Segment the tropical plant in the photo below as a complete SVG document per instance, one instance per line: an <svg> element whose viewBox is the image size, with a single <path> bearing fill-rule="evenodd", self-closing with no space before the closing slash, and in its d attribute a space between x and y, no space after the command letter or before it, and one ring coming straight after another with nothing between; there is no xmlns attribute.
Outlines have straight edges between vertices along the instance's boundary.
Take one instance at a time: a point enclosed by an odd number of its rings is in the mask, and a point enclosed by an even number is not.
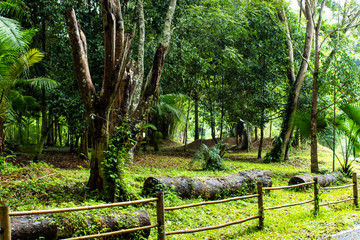
<svg viewBox="0 0 360 240"><path fill-rule="evenodd" d="M5 114L8 107L8 98L12 88L16 82L24 76L28 77L28 69L36 63L40 61L44 56L41 52L36 49L29 49L28 45L34 35L35 31L33 29L27 30L22 29L18 21L6 17L0 16L0 90L0 154L3 150L4 142ZM0 12L4 12L1 9Z"/></svg>
<svg viewBox="0 0 360 240"><path fill-rule="evenodd" d="M360 147L360 102L348 104L340 107L343 113L337 117L335 123L335 127L345 135L347 139L344 145L345 145L342 152L344 161L340 161L339 157L336 155L341 167L341 171L347 176L350 176L352 171L352 164L359 153ZM353 158L350 158L352 154Z"/></svg>
<svg viewBox="0 0 360 240"><path fill-rule="evenodd" d="M195 153L194 157L191 162L190 160L190 165L192 165L196 162L200 162L202 165L203 170L210 170L214 171L219 170L224 170L225 168L224 164L223 163L223 157L226 152L227 148L227 144L220 142L213 147L209 149L205 144L202 144L199 151Z"/></svg>

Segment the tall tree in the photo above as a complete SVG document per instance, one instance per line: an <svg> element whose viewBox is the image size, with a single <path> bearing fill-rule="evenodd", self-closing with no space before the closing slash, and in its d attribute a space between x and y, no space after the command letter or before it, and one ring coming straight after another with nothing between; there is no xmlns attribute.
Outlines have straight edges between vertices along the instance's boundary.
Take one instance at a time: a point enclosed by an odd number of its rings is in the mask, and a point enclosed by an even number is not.
<svg viewBox="0 0 360 240"><path fill-rule="evenodd" d="M291 135L292 135L294 127L294 116L297 110L300 92L309 66L314 32L314 26L316 15L317 0L308 0L304 1L305 7L301 6L301 10L304 14L306 22L306 27L304 39L304 48L301 54L301 61L300 65L297 69L297 73L296 74L293 40L291 35L289 23L283 5L279 2L278 14L280 22L283 24L284 30L287 37L288 61L288 65L287 76L289 84L287 103L284 114L279 140L276 141L270 153L266 157L266 161L270 162L273 161L280 161L287 158L289 152Z"/></svg>
<svg viewBox="0 0 360 240"><path fill-rule="evenodd" d="M139 57L138 62L129 59L131 51L131 46L134 34L125 33L125 25L123 15L126 9L120 0L105 0L101 2L101 13L103 20L104 42L104 73L102 87L99 93L96 90L91 78L88 60L86 38L77 21L74 9L66 9L66 19L73 55L77 81L89 121L89 133L93 142L93 146L90 163L91 170L88 185L91 189L97 189L104 193L108 201L115 201L117 190L116 188L118 180L108 176L109 169L117 174L120 170L117 162L113 162L110 166L105 166L105 158L104 151L107 150L109 142L109 128L111 109L115 99L121 102L116 105L120 107L121 117L125 121L126 116L129 115L135 130L140 131L139 127L146 117L148 111L151 107L154 95L158 92L158 88L165 56L169 47L171 34L171 24L176 5L176 0L170 0L162 35L154 57L151 70L145 83L144 89L138 103L135 101L135 106L130 107L135 93L140 95L140 91L135 91L136 85L141 88L143 60ZM140 26L140 31L144 30L141 26L144 24L143 1L138 1L138 7ZM140 49L143 49L144 35L140 33L139 43ZM133 108L134 112L130 112Z"/></svg>

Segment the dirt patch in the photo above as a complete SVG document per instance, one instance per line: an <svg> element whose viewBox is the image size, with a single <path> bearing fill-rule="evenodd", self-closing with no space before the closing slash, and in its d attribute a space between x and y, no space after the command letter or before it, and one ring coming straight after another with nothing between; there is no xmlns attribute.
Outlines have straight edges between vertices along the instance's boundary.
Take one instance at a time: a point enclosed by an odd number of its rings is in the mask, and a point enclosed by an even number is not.
<svg viewBox="0 0 360 240"><path fill-rule="evenodd" d="M84 168L88 168L88 162L83 159L81 159L77 153L72 153L64 151L45 151L41 156L39 160L39 161L44 162L55 167L55 168L70 169L75 169L80 167ZM25 166L29 164L33 160L33 156L31 154L19 153L18 153L15 158L8 161L15 165Z"/></svg>

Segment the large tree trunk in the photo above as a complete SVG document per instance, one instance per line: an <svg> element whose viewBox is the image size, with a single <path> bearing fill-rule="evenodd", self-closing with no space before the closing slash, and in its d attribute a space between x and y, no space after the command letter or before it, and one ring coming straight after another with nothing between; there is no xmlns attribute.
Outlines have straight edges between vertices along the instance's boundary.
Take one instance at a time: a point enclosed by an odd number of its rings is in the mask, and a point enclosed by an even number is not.
<svg viewBox="0 0 360 240"><path fill-rule="evenodd" d="M35 240L40 239L53 240L66 238L70 238L74 236L75 231L81 231L81 227L91 229L96 228L98 232L102 232L106 227L108 231L116 231L124 229L147 226L151 224L149 215L145 210L135 211L135 212L126 214L114 212L109 216L89 214L90 215L85 215L86 222L85 220L82 225L77 225L72 218L64 218L60 220L59 219L55 220L52 216L41 215L37 215L29 217L11 217L11 237L15 240L21 239L22 240ZM150 233L149 229L144 231L139 231L129 234L116 235L116 237L108 237L103 239L137 239L141 237L147 239Z"/></svg>
<svg viewBox="0 0 360 240"><path fill-rule="evenodd" d="M183 198L196 198L200 196L204 199L213 199L234 195L248 194L254 192L256 189L256 184L258 181L262 182L263 186L272 186L272 172L265 170L247 170L236 174L220 177L200 177L196 178L186 177L148 177L144 183L144 193L149 194L153 194L160 190L172 190Z"/></svg>
<svg viewBox="0 0 360 240"><path fill-rule="evenodd" d="M152 68L143 91L141 99L138 98L142 88L142 73L143 65L142 61L144 41L144 18L142 6L143 1L139 0L138 4L140 26L139 61L137 65L135 61L129 61L131 45L134 33L132 35L125 33L121 2L120 0L103 0L101 4L101 12L103 19L104 41L104 53L105 57L103 82L100 94L96 91L91 78L88 62L86 38L78 23L73 9L66 9L66 21L68 28L68 32L72 49L77 81L89 122L89 133L93 143L92 153L90 163L91 170L88 185L90 189L97 189L104 193L107 200L112 201L116 199L115 193L121 188L113 174L117 175L120 166L116 161L112 161L104 166L106 161L104 151L108 149L109 137L110 112L115 100L120 101L113 106L118 106L122 121L130 114L132 135L137 140L141 134L143 124L147 117L148 112L153 102L153 97L157 94L164 61L170 42L172 20L175 10L176 0L170 0L169 8L167 13L162 36L154 57ZM128 147L129 141L120 142L118 148Z"/></svg>

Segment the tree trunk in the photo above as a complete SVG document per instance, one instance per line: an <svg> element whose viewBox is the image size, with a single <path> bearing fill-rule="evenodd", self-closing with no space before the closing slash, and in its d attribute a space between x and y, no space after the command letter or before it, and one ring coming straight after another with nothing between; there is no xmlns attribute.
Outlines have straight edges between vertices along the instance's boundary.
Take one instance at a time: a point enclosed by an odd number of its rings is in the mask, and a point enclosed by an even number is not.
<svg viewBox="0 0 360 240"><path fill-rule="evenodd" d="M233 195L237 196L254 192L256 188L256 184L258 181L262 182L263 186L272 186L272 173L267 170L258 170L249 170L226 176L218 177L151 177L147 178L144 184L144 192L147 194L154 194L158 191L171 190L178 194L181 198L197 198L200 196L204 199L214 199Z"/></svg>
<svg viewBox="0 0 360 240"><path fill-rule="evenodd" d="M198 95L199 94L195 93L195 114L194 112L195 116L194 115L195 119L195 139L193 140L198 140L199 138L199 113L198 104L199 102Z"/></svg>
<svg viewBox="0 0 360 240"><path fill-rule="evenodd" d="M322 175L309 175L311 174L297 175L295 176L290 179L288 184L290 185L294 185L308 182L312 182L315 177L319 178L318 179L318 182L320 186L326 186L331 184L335 182L341 178L342 176L343 175L339 172L333 172L331 173L330 173Z"/></svg>
<svg viewBox="0 0 360 240"><path fill-rule="evenodd" d="M62 132L61 125L59 122L58 126L58 130L59 142L59 146L62 147Z"/></svg>
<svg viewBox="0 0 360 240"><path fill-rule="evenodd" d="M88 148L88 131L86 128L83 133L81 137L80 149L79 153L82 154L80 155L86 159L89 159Z"/></svg>
<svg viewBox="0 0 360 240"><path fill-rule="evenodd" d="M2 154L5 149L5 119L3 114L1 114L0 117L0 155ZM1 109L1 104L0 107Z"/></svg>
<svg viewBox="0 0 360 240"><path fill-rule="evenodd" d="M264 135L265 118L265 109L262 109L261 116L260 133L260 139L258 151L258 159L261 159L262 157L262 151Z"/></svg>
<svg viewBox="0 0 360 240"><path fill-rule="evenodd" d="M187 135L188 131L188 125L189 117L191 106L191 100L189 97L188 106L186 121L186 124L184 132L184 152L186 152L187 148L187 141L188 133Z"/></svg>
<svg viewBox="0 0 360 240"><path fill-rule="evenodd" d="M121 120L130 119L132 134L135 140L139 139L142 131L142 127L147 118L147 114L152 105L154 96L158 94L158 89L165 57L170 43L171 31L171 24L176 5L176 0L171 0L166 17L161 39L155 54L152 67L145 85L141 99L137 103L137 99L132 99L135 93L134 86L142 80L141 73L143 64L141 59L137 67L135 61L130 59L131 46L134 35L125 33L125 25L122 14L122 2L118 0L103 0L101 4L101 12L103 20L104 40L104 53L105 57L103 82L101 90L98 94L92 82L88 62L86 38L78 23L73 9L66 9L66 22L72 50L77 82L89 122L89 133L93 146L90 163L90 177L88 183L89 189L97 189L104 194L106 200L111 201L116 200L116 193L122 188L114 176L122 177L117 174L121 164L114 161L106 159L104 151L108 149L109 139L110 112L115 100L122 101L116 105L120 106ZM138 5L140 26L141 32L144 28L142 5L143 1L139 0ZM120 143L119 148L128 147L129 139L125 139L128 142ZM143 50L143 42L139 44L139 58L142 54L140 50ZM140 42L143 38L144 34L140 33Z"/></svg>
<svg viewBox="0 0 360 240"><path fill-rule="evenodd" d="M272 121L271 119L269 126L270 124L269 129L269 137L271 140L272 136Z"/></svg>
<svg viewBox="0 0 360 240"><path fill-rule="evenodd" d="M314 33L314 24L313 17L315 17L311 10L312 8L310 1L305 1L305 6L304 11L307 22L306 27L305 43L300 66L295 78L294 57L294 52L288 23L284 9L280 8L278 14L280 21L286 26L286 34L288 38L287 44L289 61L288 59L288 78L290 86L285 113L282 124L280 136L281 140L280 141L276 141L269 155L267 156L266 161L275 161L275 162L288 159L288 155L290 148L290 140L293 132L294 124L294 115L296 114L300 92L308 69L308 64L311 55L312 41ZM317 1L311 2L316 5Z"/></svg>
<svg viewBox="0 0 360 240"><path fill-rule="evenodd" d="M255 139L253 140L257 141L258 139L258 128L259 127L255 126L254 134L255 136L254 135Z"/></svg>
<svg viewBox="0 0 360 240"><path fill-rule="evenodd" d="M109 231L116 231L124 229L147 226L151 224L149 215L144 209L130 213L124 213L114 212L109 214L109 216L101 215L90 213L84 216L85 221L80 225L75 222L72 218L68 218L54 219L54 217L46 215L39 215L28 217L11 217L11 235L12 239L31 240L43 239L52 240L75 237L74 236L75 231L79 231L87 229L92 229L96 228L96 232L103 232L105 228ZM117 235L115 239L138 239L139 237L147 239L150 233L150 230L146 230L142 231L138 231L128 234ZM105 239L114 239L110 237Z"/></svg>

